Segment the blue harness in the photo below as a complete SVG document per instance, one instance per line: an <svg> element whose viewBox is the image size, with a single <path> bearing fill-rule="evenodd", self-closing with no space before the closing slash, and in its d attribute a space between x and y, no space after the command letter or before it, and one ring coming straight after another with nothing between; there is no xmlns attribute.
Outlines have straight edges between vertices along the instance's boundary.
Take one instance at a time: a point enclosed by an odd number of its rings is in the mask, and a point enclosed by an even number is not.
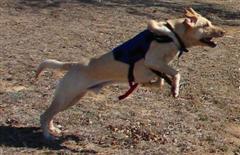
<svg viewBox="0 0 240 155"><path fill-rule="evenodd" d="M158 36L148 30L145 30L143 31L131 39L122 44L115 48L113 50L114 59L128 64L130 65L133 64L139 60L144 58L147 52L152 41L155 40L162 43L167 42L171 42L173 41L172 38L171 38L167 36Z"/></svg>

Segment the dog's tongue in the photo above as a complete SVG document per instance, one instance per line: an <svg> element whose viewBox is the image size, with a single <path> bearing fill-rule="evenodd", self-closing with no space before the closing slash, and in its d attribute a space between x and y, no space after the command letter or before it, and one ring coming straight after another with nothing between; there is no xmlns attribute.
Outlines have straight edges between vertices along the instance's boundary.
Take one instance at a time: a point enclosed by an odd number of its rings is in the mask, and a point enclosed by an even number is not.
<svg viewBox="0 0 240 155"><path fill-rule="evenodd" d="M217 45L213 40L212 42L212 38L204 38L206 39L201 39L201 41L207 44L211 47L213 47L213 48L217 46Z"/></svg>
<svg viewBox="0 0 240 155"><path fill-rule="evenodd" d="M213 41L211 41L210 40L209 45L214 48L215 47L218 45Z"/></svg>

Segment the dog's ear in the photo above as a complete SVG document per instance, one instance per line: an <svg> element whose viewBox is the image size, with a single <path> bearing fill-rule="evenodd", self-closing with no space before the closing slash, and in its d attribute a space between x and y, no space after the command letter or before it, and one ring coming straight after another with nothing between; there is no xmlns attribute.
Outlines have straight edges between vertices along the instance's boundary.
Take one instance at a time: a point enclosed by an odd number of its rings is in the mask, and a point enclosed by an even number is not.
<svg viewBox="0 0 240 155"><path fill-rule="evenodd" d="M196 12L191 8L186 8L185 11L185 16L188 17L198 17L201 15Z"/></svg>
<svg viewBox="0 0 240 155"><path fill-rule="evenodd" d="M192 11L195 11L191 8L187 8L189 9L185 9L185 14L186 20L185 18L184 24L185 24L189 27L193 27L196 23L198 19L198 16Z"/></svg>
<svg viewBox="0 0 240 155"><path fill-rule="evenodd" d="M189 7L190 8L185 9L185 16L186 14L191 15L199 16L201 15L197 13L193 8Z"/></svg>
<svg viewBox="0 0 240 155"><path fill-rule="evenodd" d="M198 14L194 9L193 11L193 7L192 9L191 7L187 9L193 14L197 16L201 14Z"/></svg>
<svg viewBox="0 0 240 155"><path fill-rule="evenodd" d="M197 18L195 17L188 17L184 20L184 24L191 28L194 27L197 21Z"/></svg>
<svg viewBox="0 0 240 155"><path fill-rule="evenodd" d="M185 17L193 17L195 15L187 9L185 9L185 15L184 13Z"/></svg>

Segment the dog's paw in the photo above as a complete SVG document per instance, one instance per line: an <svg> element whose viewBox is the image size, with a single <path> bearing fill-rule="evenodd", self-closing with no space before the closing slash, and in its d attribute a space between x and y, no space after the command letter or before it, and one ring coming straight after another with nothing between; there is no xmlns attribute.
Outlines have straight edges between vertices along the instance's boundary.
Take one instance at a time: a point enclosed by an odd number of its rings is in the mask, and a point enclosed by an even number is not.
<svg viewBox="0 0 240 155"><path fill-rule="evenodd" d="M60 139L56 136L54 136L49 133L43 133L44 139L49 142L59 141L58 140Z"/></svg>
<svg viewBox="0 0 240 155"><path fill-rule="evenodd" d="M175 98L179 96L179 92L180 82L180 74L176 74L173 79L172 84L172 94L174 98L175 96Z"/></svg>
<svg viewBox="0 0 240 155"><path fill-rule="evenodd" d="M164 87L164 82L165 84L164 79L161 78L160 81L160 91L162 91Z"/></svg>
<svg viewBox="0 0 240 155"><path fill-rule="evenodd" d="M173 97L177 98L179 95L179 88L177 89L174 87L172 87L172 93Z"/></svg>
<svg viewBox="0 0 240 155"><path fill-rule="evenodd" d="M50 132L57 135L61 134L61 130L59 128L55 127L54 128L50 128Z"/></svg>

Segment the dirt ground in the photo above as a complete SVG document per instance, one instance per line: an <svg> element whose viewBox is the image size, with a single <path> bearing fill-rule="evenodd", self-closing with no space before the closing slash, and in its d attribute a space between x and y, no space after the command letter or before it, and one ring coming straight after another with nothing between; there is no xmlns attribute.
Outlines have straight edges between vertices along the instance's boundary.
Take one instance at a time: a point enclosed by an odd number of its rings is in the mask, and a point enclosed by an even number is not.
<svg viewBox="0 0 240 155"><path fill-rule="evenodd" d="M99 154L161 154L165 155L192 154L197 155L204 154L240 154L240 38L240 5L238 0L198 0L171 0L102 0L101 2L92 0L47 0L0 0L0 154L43 153L49 154L60 153ZM59 72L48 71L41 75L38 81L34 81L34 72L38 64L45 59L49 58L64 61L75 61L84 62L92 57L98 56L109 51L117 45L145 29L147 20L152 18L159 20L181 17L185 6L191 6L205 16L228 31L226 36L218 40L218 47L212 49L199 47L193 48L178 61L174 62L173 66L179 69L182 75L180 98L174 99L170 94L170 90L167 85L162 93L156 88L152 89L141 87L128 98L119 102L114 99L123 93L128 89L128 84L115 84L104 88L98 95L88 94L79 103L68 110L61 113L54 119L56 123L63 126L63 134L59 141L50 143L44 140L39 129L39 116L49 105L58 80L63 74Z"/></svg>

